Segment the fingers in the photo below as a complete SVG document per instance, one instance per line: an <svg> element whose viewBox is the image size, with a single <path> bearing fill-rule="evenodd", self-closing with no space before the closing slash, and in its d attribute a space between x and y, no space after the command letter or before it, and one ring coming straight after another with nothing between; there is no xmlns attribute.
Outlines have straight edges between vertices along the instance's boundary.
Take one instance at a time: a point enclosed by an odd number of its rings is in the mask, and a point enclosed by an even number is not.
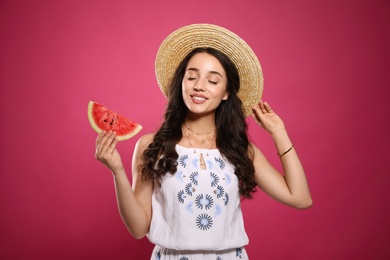
<svg viewBox="0 0 390 260"><path fill-rule="evenodd" d="M107 150L107 153L112 154L116 148L117 142L118 144L118 139L116 137L116 133L113 134L113 139L109 146Z"/></svg>
<svg viewBox="0 0 390 260"><path fill-rule="evenodd" d="M261 100L259 104L260 107L263 113L264 114L268 113L272 113L273 111L268 102L264 102Z"/></svg>
<svg viewBox="0 0 390 260"><path fill-rule="evenodd" d="M255 113L253 113L252 116L257 123L261 126L263 126L261 122L261 120L259 116Z"/></svg>
<svg viewBox="0 0 390 260"><path fill-rule="evenodd" d="M269 122L269 119L273 118L276 115L269 104L260 100L259 104L257 106L253 107L253 117L256 121L258 123L264 128L266 127L265 124L266 126Z"/></svg>
<svg viewBox="0 0 390 260"><path fill-rule="evenodd" d="M97 147L99 143L100 143L102 139L105 134L105 131L104 131L100 132L100 133L97 137L95 144L96 148Z"/></svg>
<svg viewBox="0 0 390 260"><path fill-rule="evenodd" d="M257 115L263 114L272 113L273 113L273 111L269 104L266 102L262 102L264 101L260 100L259 104L253 108L254 113L255 112L257 111L258 112L262 112Z"/></svg>
<svg viewBox="0 0 390 260"><path fill-rule="evenodd" d="M261 101L260 103L252 108L253 113L252 115L256 122L260 124L261 126L261 118L260 118L262 115L262 110L261 105L262 107Z"/></svg>
<svg viewBox="0 0 390 260"><path fill-rule="evenodd" d="M115 149L118 142L115 132L108 132L102 131L98 136L96 142L96 148L95 157L99 159L99 158L103 158L105 154L112 154Z"/></svg>
<svg viewBox="0 0 390 260"><path fill-rule="evenodd" d="M264 106L266 111L268 112L266 113L272 113L273 111L270 106L267 102L264 102Z"/></svg>

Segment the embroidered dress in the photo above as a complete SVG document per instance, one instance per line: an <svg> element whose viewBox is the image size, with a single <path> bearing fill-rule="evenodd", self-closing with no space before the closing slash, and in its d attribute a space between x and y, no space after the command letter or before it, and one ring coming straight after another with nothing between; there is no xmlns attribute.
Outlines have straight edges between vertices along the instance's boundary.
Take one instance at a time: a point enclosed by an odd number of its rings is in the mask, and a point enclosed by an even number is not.
<svg viewBox="0 0 390 260"><path fill-rule="evenodd" d="M177 172L173 174L168 173L163 178L161 188L156 184L153 191L152 200L152 219L148 239L156 245L150 259L203 260L211 259L215 260L220 259L226 260L231 259L248 259L244 247L248 242L248 238L244 228L238 185L238 180L234 172L234 168L228 161L223 158L218 149L199 149L187 148L176 144L176 149L179 154Z"/></svg>

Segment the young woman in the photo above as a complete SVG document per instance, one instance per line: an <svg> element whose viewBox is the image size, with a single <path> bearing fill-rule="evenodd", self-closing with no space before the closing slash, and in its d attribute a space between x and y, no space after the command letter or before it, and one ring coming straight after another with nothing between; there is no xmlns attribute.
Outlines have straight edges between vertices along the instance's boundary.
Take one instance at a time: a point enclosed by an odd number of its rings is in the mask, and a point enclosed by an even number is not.
<svg viewBox="0 0 390 260"><path fill-rule="evenodd" d="M269 104L260 100L263 84L261 68L256 56L247 44L235 34L218 26L206 24L196 24L181 28L169 36L160 47L156 61L156 73L161 90L169 98L164 121L156 133L143 135L137 143L133 154L132 177L132 187L129 181L116 146L117 142L115 132L101 133L96 140L96 158L105 164L113 173L120 214L127 228L136 239L146 236L156 245L150 259L248 259L244 246L248 244L240 204L240 198L251 198L257 187L282 203L300 209L311 207L312 200L303 168L282 120L271 108ZM284 171L283 176L270 164L258 148L248 140L246 118L251 113L264 129L269 132L275 143Z"/></svg>

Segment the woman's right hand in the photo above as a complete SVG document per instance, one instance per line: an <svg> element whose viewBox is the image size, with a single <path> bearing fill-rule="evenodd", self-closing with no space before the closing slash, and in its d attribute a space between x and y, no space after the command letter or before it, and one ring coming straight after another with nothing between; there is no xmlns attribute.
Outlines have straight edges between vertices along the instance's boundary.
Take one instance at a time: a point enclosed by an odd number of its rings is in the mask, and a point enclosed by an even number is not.
<svg viewBox="0 0 390 260"><path fill-rule="evenodd" d="M95 158L100 161L110 169L114 174L123 170L124 168L120 155L116 148L116 144L118 143L115 132L108 132L102 131L98 136L96 141L96 145Z"/></svg>

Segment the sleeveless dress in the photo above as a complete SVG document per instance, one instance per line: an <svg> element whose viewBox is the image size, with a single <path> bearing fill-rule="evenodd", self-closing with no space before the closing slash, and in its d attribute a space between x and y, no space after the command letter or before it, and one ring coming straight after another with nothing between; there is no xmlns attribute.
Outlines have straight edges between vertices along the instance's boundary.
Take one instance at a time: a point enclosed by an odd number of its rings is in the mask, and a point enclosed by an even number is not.
<svg viewBox="0 0 390 260"><path fill-rule="evenodd" d="M173 174L167 173L163 178L161 187L155 184L152 197L152 218L148 238L155 245L151 259L156 260L170 259L175 260L209 260L248 259L244 246L248 244L248 238L244 228L243 218L240 203L240 197L238 187L238 180L234 172L234 168L228 161L223 158L218 149L194 149L176 145L176 150L179 156L177 171Z"/></svg>

